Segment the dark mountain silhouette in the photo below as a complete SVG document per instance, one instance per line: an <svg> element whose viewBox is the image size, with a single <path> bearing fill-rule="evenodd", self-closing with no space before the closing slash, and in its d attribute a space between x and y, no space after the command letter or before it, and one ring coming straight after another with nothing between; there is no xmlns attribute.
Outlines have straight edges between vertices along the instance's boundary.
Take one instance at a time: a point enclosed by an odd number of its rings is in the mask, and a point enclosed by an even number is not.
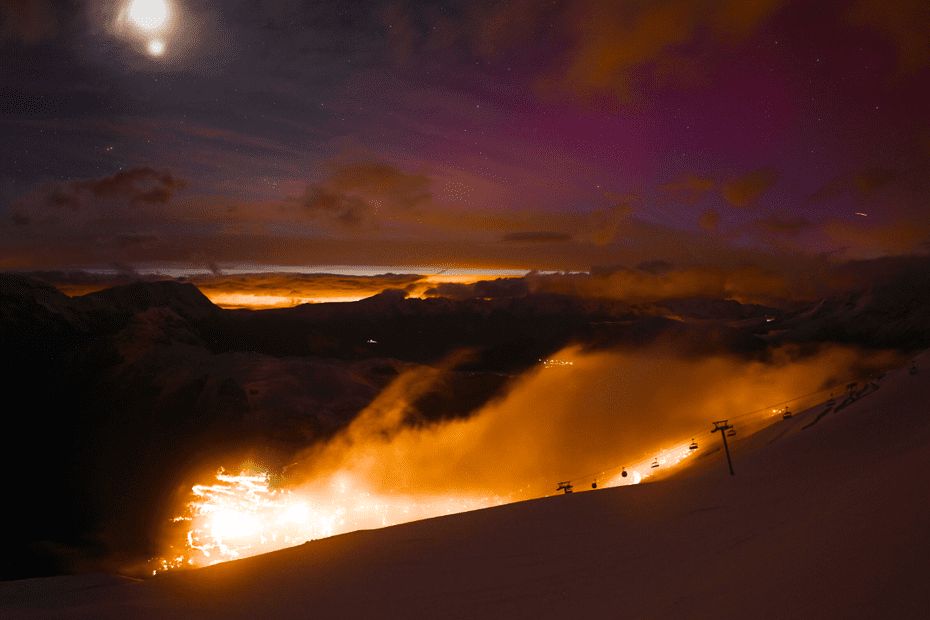
<svg viewBox="0 0 930 620"><path fill-rule="evenodd" d="M849 264L845 266L846 277L853 282L858 277L868 282L868 286L852 290L847 293L824 299L803 310L789 315L771 327L777 331L776 339L806 342L831 341L869 346L917 350L930 346L930 257L905 257Z"/></svg>
<svg viewBox="0 0 930 620"><path fill-rule="evenodd" d="M192 284L173 281L158 281L154 282L136 282L99 291L77 298L75 302L82 311L98 311L131 315L155 307L164 307L169 308L181 317L195 321L202 320L219 312L219 308L212 303L197 287Z"/></svg>

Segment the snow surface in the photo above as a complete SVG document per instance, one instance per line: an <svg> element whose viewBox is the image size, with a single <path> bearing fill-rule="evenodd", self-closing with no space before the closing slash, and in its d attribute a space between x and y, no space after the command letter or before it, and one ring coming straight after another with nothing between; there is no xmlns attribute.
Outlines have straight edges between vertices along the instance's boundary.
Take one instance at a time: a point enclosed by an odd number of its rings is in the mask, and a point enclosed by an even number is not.
<svg viewBox="0 0 930 620"><path fill-rule="evenodd" d="M558 496L381 529L351 533L244 560L143 581L101 575L25 580L0 584L0 618L372 618L526 618L555 617L680 618L930 618L930 381L930 356L923 355L921 372L912 376L906 368L886 375L878 390L804 428L824 409L821 405L732 443L736 477L728 477L720 450L698 458L683 472L654 483Z"/></svg>

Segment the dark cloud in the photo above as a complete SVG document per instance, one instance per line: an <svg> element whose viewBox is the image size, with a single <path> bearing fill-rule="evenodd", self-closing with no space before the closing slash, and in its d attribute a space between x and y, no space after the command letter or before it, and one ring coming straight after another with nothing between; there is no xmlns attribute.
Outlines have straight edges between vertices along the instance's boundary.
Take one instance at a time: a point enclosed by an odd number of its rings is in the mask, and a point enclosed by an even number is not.
<svg viewBox="0 0 930 620"><path fill-rule="evenodd" d="M639 263L635 268L646 273L659 274L668 273L674 269L674 265L668 261L660 260L652 260Z"/></svg>
<svg viewBox="0 0 930 620"><path fill-rule="evenodd" d="M113 175L97 179L73 182L70 187L78 191L89 191L93 196L103 198L119 198L126 199L133 203L141 203L164 204L168 202L175 191L184 186L184 182L167 171L159 171L149 167L140 167L121 171Z"/></svg>
<svg viewBox="0 0 930 620"><path fill-rule="evenodd" d="M784 214L771 214L756 221L755 226L761 231L778 235L795 236L811 228L812 224L809 220L803 217Z"/></svg>
<svg viewBox="0 0 930 620"><path fill-rule="evenodd" d="M328 176L322 181L308 186L300 203L311 215L330 219L345 227L354 227L399 217L404 218L415 217L419 209L429 203L432 197L429 177L421 174L409 174L392 165L381 162L361 162L334 166Z"/></svg>
<svg viewBox="0 0 930 620"><path fill-rule="evenodd" d="M808 197L807 202L813 204L828 202L842 197L869 198L876 193L893 184L900 176L896 170L880 167L871 167L847 174L836 176Z"/></svg>
<svg viewBox="0 0 930 620"><path fill-rule="evenodd" d="M541 243L550 242L562 242L571 240L572 236L567 233L552 231L529 231L525 232L518 232L508 233L502 236L501 240L507 242L528 242L532 243L537 242Z"/></svg>
<svg viewBox="0 0 930 620"><path fill-rule="evenodd" d="M344 226L353 227L359 226L364 222L367 215L372 209L370 204L361 198L336 193L318 185L308 187L301 201L303 207L315 216L329 217Z"/></svg>
<svg viewBox="0 0 930 620"><path fill-rule="evenodd" d="M723 184L722 193L725 200L733 207L742 208L751 206L776 183L779 177L778 172L771 168L761 168L730 179Z"/></svg>
<svg viewBox="0 0 930 620"><path fill-rule="evenodd" d="M58 32L58 21L53 3L48 0L1 0L0 5L0 39L11 39L27 44L35 44L50 39Z"/></svg>
<svg viewBox="0 0 930 620"><path fill-rule="evenodd" d="M120 171L112 175L100 178L79 180L51 186L45 189L44 203L53 208L77 209L91 206L99 200L125 202L133 206L148 205L166 205L177 191L185 186L185 182L168 171L161 171L148 167L139 167Z"/></svg>
<svg viewBox="0 0 930 620"><path fill-rule="evenodd" d="M659 186L660 194L672 201L690 205L696 204L717 187L716 179L692 173L688 173L674 180Z"/></svg>
<svg viewBox="0 0 930 620"><path fill-rule="evenodd" d="M442 283L426 290L424 294L428 296L460 300L465 299L508 298L525 297L530 291L527 280L523 278L500 278L493 280L485 280L469 284L457 283Z"/></svg>
<svg viewBox="0 0 930 620"><path fill-rule="evenodd" d="M930 4L922 0L898 0L890 4L885 0L856 0L849 9L849 19L855 25L868 28L879 33L892 43L896 50L899 69L904 72L916 71L930 64L930 39L927 35L927 26L930 22Z"/></svg>
<svg viewBox="0 0 930 620"><path fill-rule="evenodd" d="M127 233L123 234L118 234L115 238L118 246L123 247L148 246L157 243L159 239L157 235L141 233Z"/></svg>

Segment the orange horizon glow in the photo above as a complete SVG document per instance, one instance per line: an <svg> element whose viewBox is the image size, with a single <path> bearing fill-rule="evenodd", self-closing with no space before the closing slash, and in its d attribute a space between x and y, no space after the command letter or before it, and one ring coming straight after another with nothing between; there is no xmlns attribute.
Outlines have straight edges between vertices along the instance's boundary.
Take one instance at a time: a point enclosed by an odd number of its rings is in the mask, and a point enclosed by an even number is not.
<svg viewBox="0 0 930 620"><path fill-rule="evenodd" d="M325 275L333 279L343 278L353 283L350 291L345 287L326 286L311 282L304 282L297 278L287 279L290 274L282 273L282 285L252 288L243 287L238 290L230 290L223 284L227 279L223 276L197 276L182 280L195 285L214 305L224 309L249 309L253 310L289 308L304 304L356 302L378 294L391 287L377 282L368 285L363 277L334 273ZM426 291L441 284L473 284L480 281L514 276L490 269L486 271L475 269L466 274L418 274L420 277L404 288L410 298L427 298ZM123 282L76 283L52 282L57 289L70 297L79 297L113 287ZM260 280L280 274L256 272L229 277Z"/></svg>
<svg viewBox="0 0 930 620"><path fill-rule="evenodd" d="M209 283L194 283L211 302L224 309L273 309L293 307L302 304L355 302L381 293L386 287L376 286L365 288L360 287L354 294L346 294L345 289L328 289L313 287L300 288L292 287L275 292L262 294L245 291L239 292L226 292L214 289ZM463 275L436 274L426 275L406 289L409 298L427 298L426 291L440 284L473 284L480 281L501 277L493 273L480 273Z"/></svg>

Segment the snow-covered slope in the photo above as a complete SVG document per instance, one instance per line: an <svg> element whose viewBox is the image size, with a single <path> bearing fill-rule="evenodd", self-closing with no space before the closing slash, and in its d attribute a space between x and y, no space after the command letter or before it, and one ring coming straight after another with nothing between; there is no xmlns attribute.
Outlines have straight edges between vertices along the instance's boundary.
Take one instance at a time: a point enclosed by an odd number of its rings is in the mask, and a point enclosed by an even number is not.
<svg viewBox="0 0 930 620"><path fill-rule="evenodd" d="M698 459L684 472L655 483L555 497L325 539L275 553L140 582L113 577L68 577L0 583L0 617L156 618L175 617L309 618L436 617L789 618L926 618L930 598L930 422L930 356L924 355L918 375L904 369L886 375L879 389L810 425L822 407L795 416L733 444L736 477L728 476L719 451Z"/></svg>

